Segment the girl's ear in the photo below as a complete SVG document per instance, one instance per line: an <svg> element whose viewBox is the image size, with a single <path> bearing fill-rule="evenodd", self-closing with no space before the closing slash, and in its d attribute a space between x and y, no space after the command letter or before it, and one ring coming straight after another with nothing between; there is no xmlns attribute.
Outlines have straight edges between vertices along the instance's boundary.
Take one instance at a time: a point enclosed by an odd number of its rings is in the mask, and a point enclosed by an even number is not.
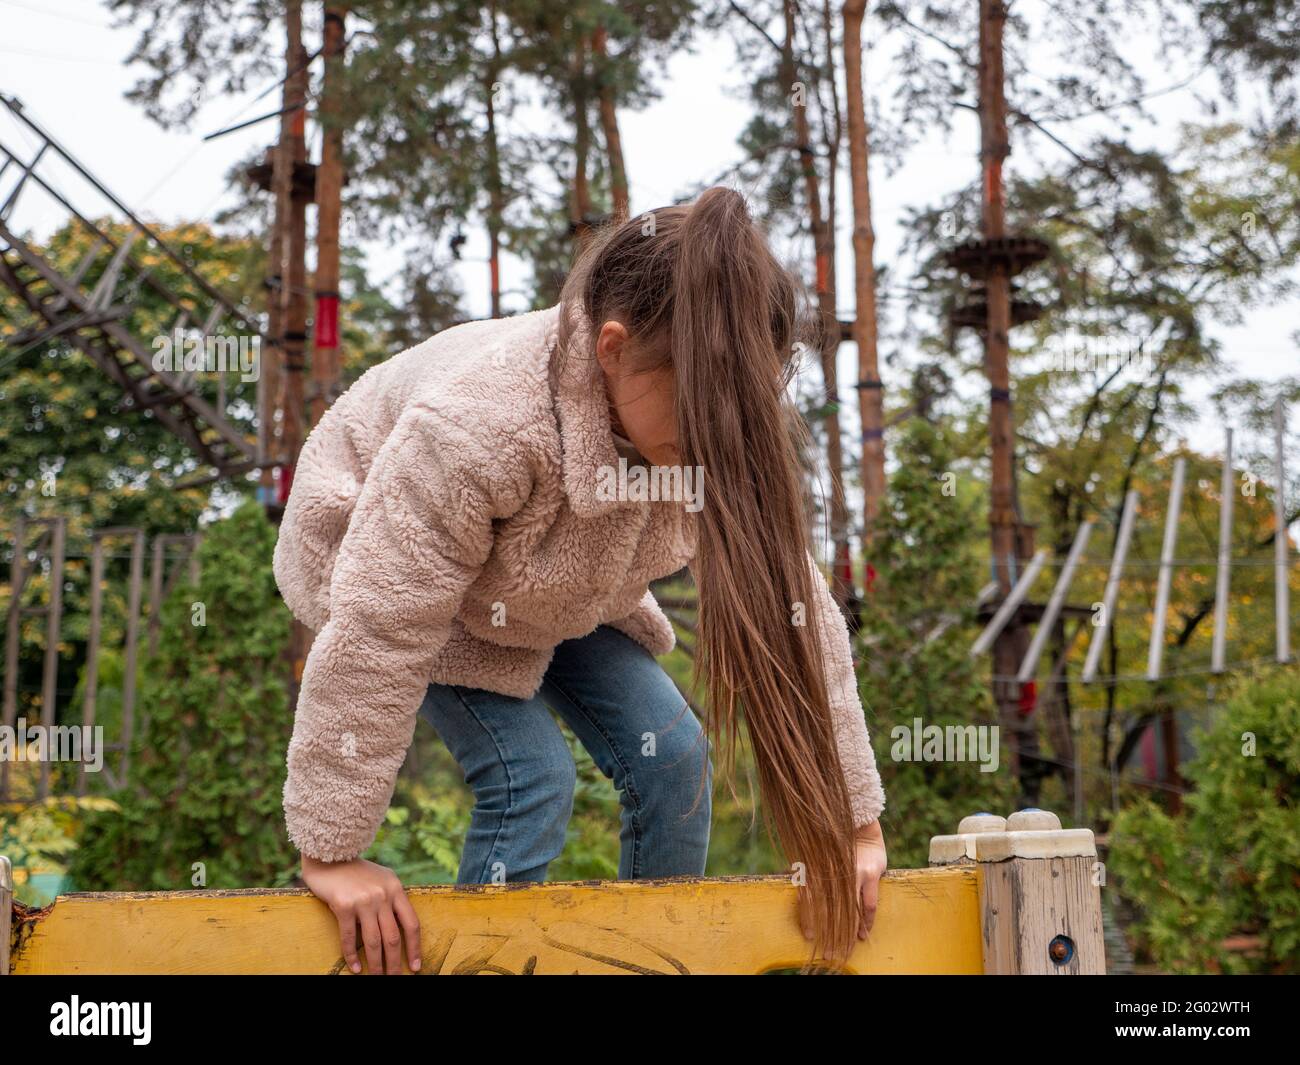
<svg viewBox="0 0 1300 1065"><path fill-rule="evenodd" d="M598 334L596 344L596 356L605 374L618 374L629 340L629 335L625 325L611 319L603 323Z"/></svg>

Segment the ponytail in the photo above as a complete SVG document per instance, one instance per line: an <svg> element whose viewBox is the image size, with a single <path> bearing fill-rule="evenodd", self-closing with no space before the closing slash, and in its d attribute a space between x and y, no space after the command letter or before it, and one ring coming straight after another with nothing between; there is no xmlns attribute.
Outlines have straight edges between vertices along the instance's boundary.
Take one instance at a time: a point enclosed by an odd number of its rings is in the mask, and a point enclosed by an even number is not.
<svg viewBox="0 0 1300 1065"><path fill-rule="evenodd" d="M759 778L765 816L791 863L801 863L810 892L806 898L818 955L845 958L853 945L858 919L852 813L836 744L825 670L816 624L802 621L820 600L812 582L822 578L809 564L799 447L790 425L806 428L793 414L786 389L793 366L798 290L750 219L744 200L731 189L711 188L692 207L665 207L599 233L566 283L562 303L579 302L591 323L619 319L659 364L672 363L682 464L704 467L704 504L697 516L697 552L693 566L699 593L696 669L707 694L707 727L731 775L740 720L744 720Z"/></svg>

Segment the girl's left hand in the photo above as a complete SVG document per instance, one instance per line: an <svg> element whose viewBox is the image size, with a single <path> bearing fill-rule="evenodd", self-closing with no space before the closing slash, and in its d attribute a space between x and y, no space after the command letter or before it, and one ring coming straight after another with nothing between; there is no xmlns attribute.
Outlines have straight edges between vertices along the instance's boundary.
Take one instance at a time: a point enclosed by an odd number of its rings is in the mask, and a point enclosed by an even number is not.
<svg viewBox="0 0 1300 1065"><path fill-rule="evenodd" d="M865 941L873 925L878 905L880 880L887 867L887 854L880 824L878 820L857 829L855 840L855 861L860 914L858 937Z"/></svg>
<svg viewBox="0 0 1300 1065"><path fill-rule="evenodd" d="M879 882L888 865L882 830L878 821L862 826L855 832L855 868L857 895L859 906L858 939L865 940L873 925L878 905ZM806 895L802 890L799 894L798 910L800 923L805 938L811 941L814 936L806 904Z"/></svg>

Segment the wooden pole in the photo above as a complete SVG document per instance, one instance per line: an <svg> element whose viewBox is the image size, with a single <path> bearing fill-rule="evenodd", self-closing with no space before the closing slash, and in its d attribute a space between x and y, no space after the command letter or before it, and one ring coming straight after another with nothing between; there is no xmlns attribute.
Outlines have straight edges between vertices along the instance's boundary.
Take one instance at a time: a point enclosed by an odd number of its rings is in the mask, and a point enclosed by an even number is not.
<svg viewBox="0 0 1300 1065"><path fill-rule="evenodd" d="M1148 656L1147 679L1152 682L1160 678L1163 660L1165 627L1184 483L1186 461L1180 456L1175 462L1172 483L1167 508L1156 599Z"/></svg>
<svg viewBox="0 0 1300 1065"><path fill-rule="evenodd" d="M311 405L311 422L316 425L339 394L341 382L339 306L340 260L339 228L341 215L342 165L342 84L346 8L330 6L325 9L323 38L324 78L320 107L322 146L316 186L317 220L316 303L312 365L313 391Z"/></svg>
<svg viewBox="0 0 1300 1065"><path fill-rule="evenodd" d="M306 57L301 38L302 26L301 0L289 0L286 4L286 106L292 107L287 152L278 153L272 179L277 202L277 211L287 220L283 235L281 307L281 347L283 352L285 377L282 417L282 455L284 463L279 491L281 504L287 501L303 436L304 402L304 361L307 308L305 293L306 197L295 190L294 176L299 164L306 162L305 117L308 73Z"/></svg>
<svg viewBox="0 0 1300 1065"><path fill-rule="evenodd" d="M91 574L89 631L86 656L86 681L83 704L82 722L84 730L92 728L95 722L97 706L98 672L102 618L102 587L104 572L104 546L102 538L92 534L92 570ZM83 759L78 775L77 794L84 797L87 790L87 775L86 764Z"/></svg>
<svg viewBox="0 0 1300 1065"><path fill-rule="evenodd" d="M1126 496L1113 556L1103 597L1101 622L1095 627L1080 680L1085 683L1093 681L1096 676L1104 643L1113 621L1124 566L1131 541L1138 501L1138 493L1131 489Z"/></svg>
<svg viewBox="0 0 1300 1065"><path fill-rule="evenodd" d="M1015 586L1004 599L991 620L972 646L970 652L973 658L985 653L1004 630L1011 617L1023 602L1046 561L1048 554L1047 549L1039 549L1021 574Z"/></svg>
<svg viewBox="0 0 1300 1065"><path fill-rule="evenodd" d="M991 493L990 516L991 549L994 571L1004 595L1011 589L1017 561L1020 557L1015 479L1015 447L1009 363L1009 332L1011 324L1010 279L1006 260L990 255L984 277L987 313L985 328L985 368L990 387L990 459ZM979 0L979 111L981 132L982 196L982 230L986 245L1006 236L1002 166L1010 151L1004 85L1003 37L1006 11L1001 0ZM1019 684L1011 679L1017 670L1024 643L1024 625L1014 616L993 648L993 689L1000 720L1008 736L1013 773L1019 776L1021 741L1033 746L1028 736L1021 736L1032 726L1019 715Z"/></svg>
<svg viewBox="0 0 1300 1065"><path fill-rule="evenodd" d="M17 675L19 666L21 630L21 595L25 581L25 562L27 521L21 513L15 518L13 551L10 582L11 596L7 614L5 661L5 673L3 697L3 726L11 729L15 724L17 712ZM0 760L0 799L8 797L9 760Z"/></svg>
<svg viewBox="0 0 1300 1065"><path fill-rule="evenodd" d="M1085 521L1079 526L1070 550L1027 652L1022 662L1016 680L1021 684L1031 681L1034 677L1039 659L1067 597L1073 577L1090 537L1093 522Z"/></svg>
<svg viewBox="0 0 1300 1065"><path fill-rule="evenodd" d="M272 179L278 217L284 220L282 232L281 343L285 374L281 429L281 476L279 486L279 504L287 503L303 438L304 402L304 359L307 306L305 288L306 205L311 195L296 187L295 174L306 162L305 118L308 75L307 58L302 45L302 21L301 0L288 0L285 7L287 76L285 86L286 107L293 107L282 147L276 156ZM295 702L310 640L306 628L294 621L287 650L292 701Z"/></svg>
<svg viewBox="0 0 1300 1065"><path fill-rule="evenodd" d="M1227 624L1229 609L1232 529L1235 489L1233 473L1233 430L1228 427L1225 431L1225 451L1221 485L1221 500L1214 623L1211 668L1213 673L1221 673L1225 670Z"/></svg>
<svg viewBox="0 0 1300 1065"><path fill-rule="evenodd" d="M869 175L870 146L864 95L862 29L867 0L848 0L843 4L844 40L850 168L854 223L853 238L855 273L855 313L852 333L858 352L859 378L857 385L862 433L862 474L864 494L864 526L868 540L879 514L885 490L885 469L883 384L879 376L876 283L874 267L874 242Z"/></svg>
<svg viewBox="0 0 1300 1065"><path fill-rule="evenodd" d="M1284 456L1285 434L1285 411L1283 402L1280 398L1275 401L1274 412L1275 463L1274 478L1275 544L1275 604L1277 661L1284 664L1290 660L1289 617L1289 550L1285 500L1285 475Z"/></svg>
<svg viewBox="0 0 1300 1065"><path fill-rule="evenodd" d="M140 612L142 595L145 537L143 530L134 530L130 564L125 665L123 682L121 730L121 765L118 785L125 787L128 778L130 759L130 748L133 736Z"/></svg>
<svg viewBox="0 0 1300 1065"><path fill-rule="evenodd" d="M63 586L66 540L66 518L58 517L53 520L50 560L49 599L46 615L46 641L42 693L41 723L48 741L52 737L56 719L59 643L62 615ZM41 762L39 790L39 798L43 799L49 796L51 764L51 752L47 750L47 755Z"/></svg>

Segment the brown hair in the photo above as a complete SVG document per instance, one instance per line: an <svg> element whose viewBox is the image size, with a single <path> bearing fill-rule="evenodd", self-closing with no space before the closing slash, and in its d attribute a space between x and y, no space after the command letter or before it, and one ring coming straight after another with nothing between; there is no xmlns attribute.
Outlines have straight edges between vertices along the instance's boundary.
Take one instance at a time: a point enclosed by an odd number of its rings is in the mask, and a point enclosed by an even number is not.
<svg viewBox="0 0 1300 1065"><path fill-rule="evenodd" d="M818 955L844 958L852 948L858 920L852 814L836 744L822 652L815 624L794 624L795 603L815 610L814 580L822 579L809 563L798 433L808 432L788 401L787 386L793 373L798 300L797 284L776 260L738 193L721 187L706 190L694 205L658 209L608 226L585 248L563 288L560 351L573 339L571 307L580 307L592 325L593 340L604 320L624 324L649 371L672 365L681 462L705 469L704 505L697 515L697 552L693 567L699 591L697 677L706 679L709 735L720 742L730 779L740 716L744 719L759 775L764 811L790 861L802 862L810 889L806 897Z"/></svg>

